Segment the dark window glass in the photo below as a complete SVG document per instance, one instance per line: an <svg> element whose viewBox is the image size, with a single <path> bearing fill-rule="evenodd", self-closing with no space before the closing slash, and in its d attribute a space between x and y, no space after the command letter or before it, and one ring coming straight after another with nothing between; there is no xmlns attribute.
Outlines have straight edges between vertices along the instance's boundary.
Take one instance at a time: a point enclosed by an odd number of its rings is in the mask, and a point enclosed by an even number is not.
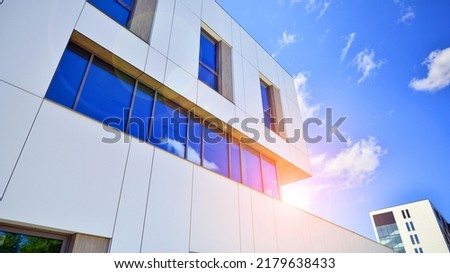
<svg viewBox="0 0 450 273"><path fill-rule="evenodd" d="M419 238L417 234L415 234L414 237L417 244L420 244L420 242Z"/></svg>
<svg viewBox="0 0 450 273"><path fill-rule="evenodd" d="M63 240L45 238L23 234L4 231L0 231L0 253L60 253L63 244Z"/></svg>
<svg viewBox="0 0 450 273"><path fill-rule="evenodd" d="M209 86L214 90L218 90L217 55L217 42L210 37L206 34L202 32L200 39L200 49L199 72L199 79Z"/></svg>
<svg viewBox="0 0 450 273"><path fill-rule="evenodd" d="M120 24L124 26L127 26L134 0L89 0L90 3L103 12Z"/></svg>
<svg viewBox="0 0 450 273"><path fill-rule="evenodd" d="M248 186L256 190L261 192L263 191L262 184L261 167L259 154L250 150L250 148L242 148L243 171L243 184Z"/></svg>
<svg viewBox="0 0 450 273"><path fill-rule="evenodd" d="M419 253L417 248L414 248L415 253Z"/></svg>
<svg viewBox="0 0 450 273"><path fill-rule="evenodd" d="M188 119L187 116L181 108L176 104L159 95L156 101L150 140L152 144L183 158L185 157L186 144L187 126Z"/></svg>
<svg viewBox="0 0 450 273"><path fill-rule="evenodd" d="M409 218L411 217L408 209L406 209L406 213L408 219Z"/></svg>
<svg viewBox="0 0 450 273"><path fill-rule="evenodd" d="M411 231L410 228L409 223L406 223L406 225L408 232Z"/></svg>
<svg viewBox="0 0 450 273"><path fill-rule="evenodd" d="M421 248L419 248L419 253L423 253L423 249Z"/></svg>
<svg viewBox="0 0 450 273"><path fill-rule="evenodd" d="M95 119L118 129L124 131L129 112L134 85L134 80L130 77L121 72L116 70L108 64L97 58L95 58L90 68L89 73L84 86L78 103L75 107L76 110Z"/></svg>
<svg viewBox="0 0 450 273"><path fill-rule="evenodd" d="M192 162L199 165L201 164L201 160L202 154L201 155L202 143L202 128L201 119L196 117L192 114L189 120L188 146L187 155L187 159Z"/></svg>
<svg viewBox="0 0 450 273"><path fill-rule="evenodd" d="M64 53L56 71L46 95L46 97L67 107L72 108L79 89L90 58L90 54L77 46L73 44L69 44Z"/></svg>
<svg viewBox="0 0 450 273"><path fill-rule="evenodd" d="M263 83L261 82L260 86L261 90L262 101L264 117L264 123L266 127L270 129L272 128L271 121L272 114L271 109L271 103L269 91L268 87Z"/></svg>
<svg viewBox="0 0 450 273"><path fill-rule="evenodd" d="M230 151L231 173L230 175L231 179L236 180L234 181L240 182L242 181L241 174L241 163L240 148L239 144L237 140L233 140L233 141L230 145Z"/></svg>
<svg viewBox="0 0 450 273"><path fill-rule="evenodd" d="M204 151L203 166L208 169L228 177L229 161L228 156L228 152L227 135L218 129L212 124L206 123L204 128L203 143Z"/></svg>
<svg viewBox="0 0 450 273"><path fill-rule="evenodd" d="M415 241L413 235L410 235L410 239L413 245L417 243Z"/></svg>
<svg viewBox="0 0 450 273"><path fill-rule="evenodd" d="M279 199L279 192L277 176L275 164L263 158L262 163L263 182L264 184L264 193L275 198Z"/></svg>
<svg viewBox="0 0 450 273"><path fill-rule="evenodd" d="M215 90L217 90L217 79L218 79L217 75L212 72L206 68L206 67L201 64L199 66L199 79L209 86L210 87Z"/></svg>
<svg viewBox="0 0 450 273"><path fill-rule="evenodd" d="M150 122L150 118L152 114L152 111L154 99L154 91L145 86L141 84L138 84L133 103L133 106L131 114L129 123L128 132L132 135L144 141L148 141L148 137Z"/></svg>
<svg viewBox="0 0 450 273"><path fill-rule="evenodd" d="M415 227L413 223L414 222L410 222L411 230L415 231Z"/></svg>
<svg viewBox="0 0 450 273"><path fill-rule="evenodd" d="M403 209L401 212L404 219L406 219L405 211Z"/></svg>

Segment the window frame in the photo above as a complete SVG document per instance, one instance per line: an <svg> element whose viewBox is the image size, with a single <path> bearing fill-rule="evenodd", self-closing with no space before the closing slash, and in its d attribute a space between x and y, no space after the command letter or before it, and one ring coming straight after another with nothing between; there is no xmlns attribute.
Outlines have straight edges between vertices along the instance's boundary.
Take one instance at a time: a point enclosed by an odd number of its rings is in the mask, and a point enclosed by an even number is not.
<svg viewBox="0 0 450 273"><path fill-rule="evenodd" d="M201 52L199 55L199 65L215 75L215 78L216 82L215 82L217 89L215 89L212 87L207 83L198 77L198 79L212 89L218 92L219 93L221 93L221 85L220 64L220 42L205 30L202 27L200 35L204 37L206 39L214 44L215 50L214 63L215 61L216 70L213 69L201 60ZM200 53L202 47L200 42ZM199 74L200 76L200 72L199 70Z"/></svg>
<svg viewBox="0 0 450 273"><path fill-rule="evenodd" d="M49 231L32 228L26 227L22 227L11 225L0 223L0 231L3 231L18 234L36 237L53 240L58 240L62 241L61 248L59 253L65 253L69 252L71 244L71 234L66 234L58 232Z"/></svg>

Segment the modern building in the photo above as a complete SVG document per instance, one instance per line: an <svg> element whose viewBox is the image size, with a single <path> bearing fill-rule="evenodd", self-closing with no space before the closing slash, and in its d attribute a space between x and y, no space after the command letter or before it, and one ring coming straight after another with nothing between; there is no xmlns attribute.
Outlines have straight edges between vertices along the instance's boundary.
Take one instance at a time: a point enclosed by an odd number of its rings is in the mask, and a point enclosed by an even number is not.
<svg viewBox="0 0 450 273"><path fill-rule="evenodd" d="M211 252L392 252L389 248L282 202L279 189L283 185L309 177L311 172L307 148L304 140L295 138L296 128L300 129L302 124L293 78L228 14L213 0L76 0L68 1L46 0L42 1L1 1L0 10L0 112L4 119L0 141L0 251L13 252Z"/></svg>
<svg viewBox="0 0 450 273"><path fill-rule="evenodd" d="M450 225L429 200L423 200L370 212L371 219L378 242L393 249L394 252L402 253L446 253L450 252Z"/></svg>

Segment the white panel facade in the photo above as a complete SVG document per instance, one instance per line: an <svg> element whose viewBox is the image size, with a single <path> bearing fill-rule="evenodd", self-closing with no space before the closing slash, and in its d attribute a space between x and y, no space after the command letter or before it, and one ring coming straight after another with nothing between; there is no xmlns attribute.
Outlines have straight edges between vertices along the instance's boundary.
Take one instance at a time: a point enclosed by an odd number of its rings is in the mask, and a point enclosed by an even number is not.
<svg viewBox="0 0 450 273"><path fill-rule="evenodd" d="M1 203L0 218L59 229L107 237L111 237L117 209L124 168L128 149L128 145L121 142L110 144L101 142L102 137L109 137L110 133L105 132L101 124L88 118L48 101L44 101L11 180L7 191Z"/></svg>
<svg viewBox="0 0 450 273"><path fill-rule="evenodd" d="M253 224L254 236L255 252L278 252L277 241L277 234L275 224L273 201L272 199L258 192L253 191L251 196L252 200Z"/></svg>
<svg viewBox="0 0 450 273"><path fill-rule="evenodd" d="M280 86L277 69L277 63L261 46L257 44L256 46L257 50L258 66L259 70L270 82L272 84L280 88Z"/></svg>
<svg viewBox="0 0 450 273"><path fill-rule="evenodd" d="M241 38L240 34L241 32L241 28L239 24L236 21L232 20L232 41L233 49L240 54L242 54L241 43Z"/></svg>
<svg viewBox="0 0 450 273"><path fill-rule="evenodd" d="M112 238L110 252L133 253L141 252L141 244L144 225L147 200L149 191L151 168L153 160L154 147L148 144L140 142L137 138L130 138L131 142L120 196L120 200Z"/></svg>
<svg viewBox="0 0 450 273"><path fill-rule="evenodd" d="M144 71L149 45L125 28L96 8L87 2L83 10L76 26L76 30L105 48L115 55L120 57L142 71Z"/></svg>
<svg viewBox="0 0 450 273"><path fill-rule="evenodd" d="M201 17L202 5L202 0L179 0L177 1L182 3L193 12L196 16L200 18Z"/></svg>
<svg viewBox="0 0 450 273"><path fill-rule="evenodd" d="M176 0L166 0L162 1L158 1L156 10L155 15L153 21L153 25L150 40L150 45L166 57L168 54L169 46L170 34L172 30L172 25L174 14L175 4Z"/></svg>
<svg viewBox="0 0 450 273"><path fill-rule="evenodd" d="M253 117L258 118L262 118L263 116L262 102L259 75L258 70L251 65L248 61L244 59L243 62L243 74L244 80L245 100L246 106L245 104L245 109L246 113Z"/></svg>
<svg viewBox="0 0 450 273"><path fill-rule="evenodd" d="M165 77L164 84L184 97L194 103L197 101L197 96L198 80L193 76L182 68L174 63L172 61L168 60Z"/></svg>
<svg viewBox="0 0 450 273"><path fill-rule="evenodd" d="M255 41L245 30L241 29L241 45L242 55L253 67L257 68L258 66L258 61L256 47L257 45Z"/></svg>
<svg viewBox="0 0 450 273"><path fill-rule="evenodd" d="M159 52L157 50L150 46L149 48L145 70L144 72L148 75L160 82L164 82L164 79L166 71L167 61L167 57L166 57Z"/></svg>
<svg viewBox="0 0 450 273"><path fill-rule="evenodd" d="M277 237L278 251L283 253L296 252L301 252L301 244L300 231L302 227L300 221L299 210L293 207L281 202L274 201L275 227L276 225Z"/></svg>
<svg viewBox="0 0 450 273"><path fill-rule="evenodd" d="M238 184L228 179L203 168L195 166L194 169L191 229L190 251L207 253L216 252L240 252L240 241Z"/></svg>
<svg viewBox="0 0 450 273"><path fill-rule="evenodd" d="M4 82L0 81L0 114L3 118L2 126L7 129L8 133L3 132L0 136L0 200L1 200L8 183L10 177L24 145L26 139L39 109L42 99L15 87Z"/></svg>
<svg viewBox="0 0 450 273"><path fill-rule="evenodd" d="M200 37L200 27L201 23L200 19L196 16L184 5L179 2L175 6L175 10L171 33L170 34L170 40L168 58L173 62L188 72L194 77L198 77L198 72ZM168 33L164 34L168 36Z"/></svg>
<svg viewBox="0 0 450 273"><path fill-rule="evenodd" d="M214 1L207 0L203 1L202 14L202 21L207 25L214 30L215 33L221 37L224 41L230 45L232 45L232 20L229 14L228 14Z"/></svg>
<svg viewBox="0 0 450 273"><path fill-rule="evenodd" d="M238 184L239 198L239 212L240 234L240 247L241 247L240 251L244 253L248 253L255 252L253 224L252 195L252 190L247 187Z"/></svg>
<svg viewBox="0 0 450 273"><path fill-rule="evenodd" d="M238 107L244 111L246 110L245 94L244 81L242 58L242 57L237 51L233 49L232 53L233 85L234 104Z"/></svg>
<svg viewBox="0 0 450 273"><path fill-rule="evenodd" d="M148 199L143 238L142 252L189 252L190 224L192 188L193 170L193 165L187 161L159 149L155 149L155 153L153 161L150 185L150 191Z"/></svg>
<svg viewBox="0 0 450 273"><path fill-rule="evenodd" d="M235 108L234 104L227 99L216 91L212 89L202 82L198 80L198 94L197 105L198 105L216 117L227 123L235 117Z"/></svg>
<svg viewBox="0 0 450 273"><path fill-rule="evenodd" d="M2 41L0 53L0 79L24 89L38 96L43 97L51 80L84 4L85 0L78 0L63 2L55 0L50 0L46 1L15 1L3 4L0 9L0 24L2 27L0 34L0 41ZM11 21L12 14L15 19Z"/></svg>

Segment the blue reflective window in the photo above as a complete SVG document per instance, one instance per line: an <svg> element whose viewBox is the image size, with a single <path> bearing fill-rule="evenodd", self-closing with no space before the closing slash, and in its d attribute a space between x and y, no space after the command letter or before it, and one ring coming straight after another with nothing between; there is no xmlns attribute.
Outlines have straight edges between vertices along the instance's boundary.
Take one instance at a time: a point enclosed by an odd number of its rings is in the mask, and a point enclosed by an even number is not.
<svg viewBox="0 0 450 273"><path fill-rule="evenodd" d="M202 127L201 119L196 117L192 114L189 120L188 141L187 159L192 162L199 165L201 164L202 148Z"/></svg>
<svg viewBox="0 0 450 273"><path fill-rule="evenodd" d="M152 111L154 99L154 91L147 87L139 83L134 97L133 106L129 122L128 129L128 133L144 141L148 141L148 136L150 124L150 118L152 114Z"/></svg>
<svg viewBox="0 0 450 273"><path fill-rule="evenodd" d="M133 6L133 0L89 0L90 3L97 8L106 14L120 24L124 26L127 26Z"/></svg>
<svg viewBox="0 0 450 273"><path fill-rule="evenodd" d="M264 193L268 195L278 199L280 198L278 185L277 172L275 164L264 158L263 157L262 161L263 185L264 183Z"/></svg>
<svg viewBox="0 0 450 273"><path fill-rule="evenodd" d="M268 87L263 83L261 82L260 86L261 90L262 101L264 117L264 123L266 127L270 129L272 128L271 121L272 114L271 109L271 103L269 91Z"/></svg>
<svg viewBox="0 0 450 273"><path fill-rule="evenodd" d="M183 158L185 157L187 130L187 124L188 120L187 116L181 108L176 104L161 96L158 96L156 100L150 140L152 144Z"/></svg>
<svg viewBox="0 0 450 273"><path fill-rule="evenodd" d="M420 242L419 238L417 234L415 234L414 237L417 244L420 244Z"/></svg>
<svg viewBox="0 0 450 273"><path fill-rule="evenodd" d="M406 222L407 231L409 231L407 232L411 231L409 224L409 223Z"/></svg>
<svg viewBox="0 0 450 273"><path fill-rule="evenodd" d="M263 191L262 184L261 168L260 161L260 157L258 153L253 151L248 148L242 148L243 174L243 184L248 186L251 188L261 192Z"/></svg>
<svg viewBox="0 0 450 273"><path fill-rule="evenodd" d="M410 222L411 230L415 231L415 227L413 223L414 222Z"/></svg>
<svg viewBox="0 0 450 273"><path fill-rule="evenodd" d="M56 71L46 95L46 97L67 107L72 108L88 64L89 60L91 54L73 44L69 44L64 53Z"/></svg>
<svg viewBox="0 0 450 273"><path fill-rule="evenodd" d="M242 182L241 173L241 164L240 147L239 143L235 140L233 140L233 141L230 145L230 161L231 165L230 168L231 172L230 174L230 178L238 182Z"/></svg>
<svg viewBox="0 0 450 273"><path fill-rule="evenodd" d="M218 90L218 75L217 70L218 72L217 57L217 42L215 41L205 33L202 32L200 39L200 49L199 72L199 79L209 86L214 90Z"/></svg>
<svg viewBox="0 0 450 273"><path fill-rule="evenodd" d="M228 150L227 135L221 131L215 128L215 126L211 124L205 124L204 131L203 142L204 151L203 166L213 171L228 177L229 165Z"/></svg>
<svg viewBox="0 0 450 273"><path fill-rule="evenodd" d="M114 69L112 66L95 57L90 67L88 75L77 105L75 105L75 109L81 113L85 114L95 119L118 129L124 131L129 112L134 85L134 80L130 77L119 71Z"/></svg>

